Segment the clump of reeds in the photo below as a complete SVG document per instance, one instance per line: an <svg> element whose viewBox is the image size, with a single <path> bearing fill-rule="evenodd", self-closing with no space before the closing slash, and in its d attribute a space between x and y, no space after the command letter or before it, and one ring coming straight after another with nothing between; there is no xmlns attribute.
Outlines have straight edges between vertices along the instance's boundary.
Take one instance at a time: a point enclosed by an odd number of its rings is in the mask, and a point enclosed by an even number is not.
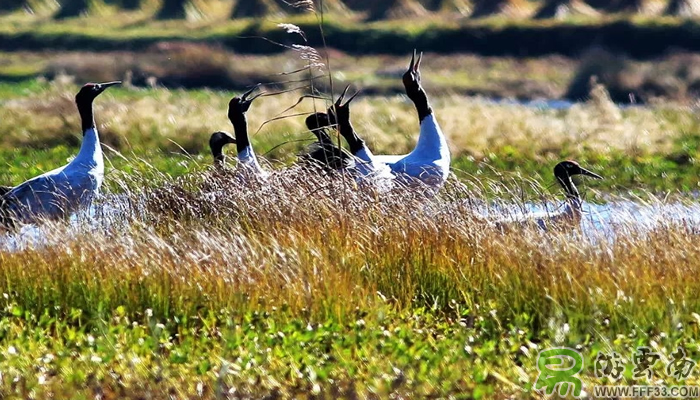
<svg viewBox="0 0 700 400"><path fill-rule="evenodd" d="M522 17L529 11L528 9L530 5L520 0L487 0L485 1L476 1L471 16L473 18L480 18L498 15L505 15L511 17Z"/></svg>
<svg viewBox="0 0 700 400"><path fill-rule="evenodd" d="M597 77L592 77L590 81L590 89L589 102L594 108L602 120L604 125L613 126L619 124L622 120L622 115L619 108L612 100L610 94L605 86L597 81Z"/></svg>

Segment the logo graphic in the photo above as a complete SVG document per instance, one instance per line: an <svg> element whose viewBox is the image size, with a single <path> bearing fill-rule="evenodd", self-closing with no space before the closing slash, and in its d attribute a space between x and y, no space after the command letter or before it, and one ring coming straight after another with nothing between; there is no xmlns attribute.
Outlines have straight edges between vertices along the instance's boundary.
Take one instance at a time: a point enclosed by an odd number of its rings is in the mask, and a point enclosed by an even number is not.
<svg viewBox="0 0 700 400"><path fill-rule="evenodd" d="M538 376L533 389L548 396L556 394L563 399L569 396L577 398L582 396L582 381L577 375L583 371L584 363L581 353L570 348L561 347L546 349L540 352L537 360ZM594 360L593 369L596 378L616 382L628 374L637 380L652 382L654 371L663 368L654 368L662 359L662 353L652 351L650 347L642 346L636 349L628 360L616 352L598 352ZM593 385L593 398L645 398L649 397L662 398L700 398L700 386L656 385L651 384L613 385ZM682 347L677 347L676 351L671 354L665 368L666 376L680 382L688 378L693 372L697 363L692 359L687 357L687 351ZM627 363L632 364L630 369Z"/></svg>
<svg viewBox="0 0 700 400"><path fill-rule="evenodd" d="M537 366L539 373L534 386L535 390L543 392L548 396L553 394L557 387L559 396L566 397L571 392L573 397L580 398L582 390L582 380L577 376L583 369L584 364L582 355L578 352L570 348L561 347L563 348L554 348L541 351L538 356Z"/></svg>
<svg viewBox="0 0 700 400"><path fill-rule="evenodd" d="M667 375L675 377L678 381L687 379L691 374L696 365L696 362L690 359L686 358L686 352L682 347L678 347L676 352L672 354L672 361L667 364L666 371Z"/></svg>
<svg viewBox="0 0 700 400"><path fill-rule="evenodd" d="M633 357L632 359L635 366L633 370L633 377L637 379L646 378L647 380L651 380L653 373L652 368L656 362L660 360L661 357L658 353L652 352L650 348L646 347L639 347Z"/></svg>
<svg viewBox="0 0 700 400"><path fill-rule="evenodd" d="M599 352L597 355L594 366L595 376L599 378L607 377L615 381L621 378L623 373L625 370L625 364L621 355L615 352L608 354L604 352Z"/></svg>

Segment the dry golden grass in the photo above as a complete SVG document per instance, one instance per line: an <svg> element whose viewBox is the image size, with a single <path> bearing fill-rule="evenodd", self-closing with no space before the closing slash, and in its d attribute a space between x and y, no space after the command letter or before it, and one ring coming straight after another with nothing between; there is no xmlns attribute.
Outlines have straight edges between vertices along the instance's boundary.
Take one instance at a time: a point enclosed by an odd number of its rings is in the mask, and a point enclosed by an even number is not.
<svg viewBox="0 0 700 400"><path fill-rule="evenodd" d="M594 96L590 102L576 105L566 110L546 110L518 104L498 104L488 100L454 95L432 96L434 107L453 153L458 156L467 154L480 158L507 145L537 155L556 153L564 147L572 147L574 154L586 151L600 155L615 149L632 155L640 151L663 154L669 151L675 140L698 124L691 110L675 106L651 108L634 108L621 111L604 94ZM231 93L209 91L153 90L134 89L104 94L96 101L95 112L104 143L121 150L167 149L176 151L180 146L191 153L207 152L206 145L210 132L231 128L225 112ZM19 145L45 147L61 142L76 143L79 122L73 101L75 86L54 83L47 89L31 95L7 100L0 109L0 126L7 133L0 138L0 146L7 148ZM362 97L353 103L352 118L358 131L378 154L400 154L411 150L417 137L418 125L413 105L402 96ZM248 113L249 129L254 144L260 154L284 142L313 137L305 129L302 116L315 110L325 110L329 103L322 100L307 99L294 109L288 109L299 100L299 92L259 98ZM270 155L274 158L285 158L299 149L292 144L278 148Z"/></svg>
<svg viewBox="0 0 700 400"><path fill-rule="evenodd" d="M579 321L581 333L605 315L622 330L640 324L650 329L671 329L670 321L653 319L647 311L664 306L669 298L694 310L695 301L688 278L696 275L700 252L695 250L696 230L686 224L669 222L648 232L638 230L630 220L614 229L619 238L608 241L611 232L544 232L526 227L502 231L484 222L484 206L488 201L481 186L499 186L505 203L518 204L519 189L494 182L450 183L436 199L424 198L420 193L403 190L382 194L342 177L328 177L297 168L276 172L268 180L245 184L232 173L207 172L184 177L160 187L133 191L108 200L123 211L107 213L95 223L73 227L62 223L45 230L45 245L14 252L0 252L4 285L26 309L38 312L45 309L68 310L75 307L92 315L98 306L110 309L120 306L135 314L148 307L161 316L188 315L198 308L248 310L276 307L321 318L340 318L358 307L365 309L375 306L378 291L399 309L427 306L446 310L451 300L472 308L487 302L505 318L516 318L523 313L536 318L550 318L554 304ZM644 301L644 307L617 304L619 292ZM531 301L546 294L551 302Z"/></svg>

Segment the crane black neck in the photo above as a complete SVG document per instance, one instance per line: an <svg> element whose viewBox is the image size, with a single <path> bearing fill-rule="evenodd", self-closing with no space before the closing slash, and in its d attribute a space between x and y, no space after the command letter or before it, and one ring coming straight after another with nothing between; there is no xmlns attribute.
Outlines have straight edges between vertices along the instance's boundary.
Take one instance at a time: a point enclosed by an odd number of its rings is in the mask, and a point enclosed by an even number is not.
<svg viewBox="0 0 700 400"><path fill-rule="evenodd" d="M225 156L223 153L223 144L217 143L218 144L213 144L211 148L213 159L214 157L215 163L216 164L224 164L225 162Z"/></svg>
<svg viewBox="0 0 700 400"><path fill-rule="evenodd" d="M81 128L84 136L89 129L93 129L96 126L94 118L93 109L93 104L92 100L80 100L76 102L76 103L81 119Z"/></svg>
<svg viewBox="0 0 700 400"><path fill-rule="evenodd" d="M248 138L247 119L245 113L241 114L236 114L230 117L230 120L233 126L237 149L239 153L243 152L246 148L250 146L249 137Z"/></svg>
<svg viewBox="0 0 700 400"><path fill-rule="evenodd" d="M409 88L407 85L406 90L407 96L412 100L415 106L419 116L419 122L423 122L424 119L433 113L433 111L430 105L427 94L420 84L415 87Z"/></svg>
<svg viewBox="0 0 700 400"><path fill-rule="evenodd" d="M572 199L580 199L580 195L578 190L570 176L567 174L558 174L556 176L557 180L565 191L567 198Z"/></svg>
<svg viewBox="0 0 700 400"><path fill-rule="evenodd" d="M338 121L338 129L342 137L344 137L348 144L351 153L355 155L361 150L365 147L365 143L356 133L350 121Z"/></svg>

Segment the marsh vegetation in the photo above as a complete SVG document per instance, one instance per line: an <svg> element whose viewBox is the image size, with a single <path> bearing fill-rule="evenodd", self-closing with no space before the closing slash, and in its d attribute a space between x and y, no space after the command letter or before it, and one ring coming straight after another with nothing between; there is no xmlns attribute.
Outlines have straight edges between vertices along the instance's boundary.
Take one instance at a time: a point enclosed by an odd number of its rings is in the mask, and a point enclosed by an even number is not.
<svg viewBox="0 0 700 400"><path fill-rule="evenodd" d="M577 346L591 362L597 351L610 348L628 354L641 344L654 343L666 357L680 343L693 353L698 321L692 279L699 264L693 214L676 214L683 206L659 212L672 202L687 202L697 183L687 171L694 171L696 118L689 107L619 109L599 86L589 102L562 111L455 96L438 97L433 101L456 158L454 176L436 199L405 192L383 195L353 182L289 167L311 134L303 129L303 116L262 124L297 102L292 93L261 98L249 115L253 142L275 172L267 185L246 191L230 173L213 172L205 144L210 132L228 127L223 110L230 95L224 92L153 89L116 89L95 105L108 159L107 192L92 214L5 236L0 254L3 311L0 389L5 396L112 398L151 396L222 398L317 396L322 397L446 396L461 393L477 397L530 396L537 373L534 354L551 345ZM75 85L54 83L2 87L4 183L15 183L67 159L78 143L78 123L71 100ZM562 157L575 157L607 179L581 187L590 203L616 204L604 229L588 223L573 231L544 232L526 227L504 231L484 222L486 217L525 212L545 200L555 209L560 197L550 169ZM362 97L353 108L358 128L377 151L410 149L415 135L414 110L402 97ZM629 196L628 190L683 188L688 190L665 196ZM326 102L307 100L289 114L326 108ZM646 224L629 212L630 207L648 207ZM585 221L599 213L586 206ZM601 382L590 373L586 382Z"/></svg>
<svg viewBox="0 0 700 400"><path fill-rule="evenodd" d="M653 384L678 385L663 369L679 345L697 360L700 317L695 278L700 271L698 186L700 139L695 92L698 78L687 53L658 62L592 52L582 60L550 55L545 58L427 54L423 67L424 82L452 153L452 175L435 198L410 189L381 192L346 175L302 168L296 162L314 136L303 124L309 112L325 110L346 81L365 92L352 104L353 125L374 152L400 154L413 149L418 129L414 107L401 92L400 81L407 60L395 56L309 49L256 55L234 49L241 33L270 33L301 42L295 27L256 22L248 13L278 13L304 27L319 25L315 18L287 14L277 1L264 1L249 9L224 2L172 2L176 14L161 13L160 2L126 0L108 4L90 3L89 15L53 21L56 6L32 1L36 16L14 11L1 17L2 55L0 93L0 185L14 185L67 162L80 144L80 121L73 101L79 82L125 78L126 84L102 95L94 108L106 159L104 193L87 213L0 233L0 398L147 398L536 398L537 354L547 347L566 346L585 354L585 386L610 383L589 369L599 351L615 351L627 357L644 345L659 353ZM329 2L330 36L352 38L361 29L376 43L412 43L431 29L404 29L400 22L358 22L367 19L396 18L397 10L434 21L453 21L466 2L392 2L392 9L365 10L370 2L346 1L354 29L332 19L344 5ZM270 177L242 186L234 157L225 168L214 168L206 145L212 132L231 129L225 110L233 93L260 81L265 93L247 114L251 140ZM581 224L544 231L530 225L500 223L542 210L557 212L563 196L551 169L562 159L574 159L605 179L579 183L585 201ZM534 13L539 4L523 1L498 2L497 13ZM106 21L99 31L83 23L98 14L109 15L120 7L131 9L118 21ZM470 29L498 32L505 20L500 15L468 23ZM582 101L559 108L519 100L562 98L566 94ZM507 22L505 30L540 29L552 21ZM630 365L623 373L623 384L652 384L634 377ZM572 16L556 29L589 27ZM635 19L628 27L655 30L655 22ZM670 29L693 27L674 18L660 20ZM232 13L247 14L243 21L228 21ZM463 28L450 25L440 34L453 34ZM633 107L618 105L624 96L636 103ZM33 50L14 51L20 41ZM699 385L694 374L684 384ZM615 19L606 29L620 29Z"/></svg>

